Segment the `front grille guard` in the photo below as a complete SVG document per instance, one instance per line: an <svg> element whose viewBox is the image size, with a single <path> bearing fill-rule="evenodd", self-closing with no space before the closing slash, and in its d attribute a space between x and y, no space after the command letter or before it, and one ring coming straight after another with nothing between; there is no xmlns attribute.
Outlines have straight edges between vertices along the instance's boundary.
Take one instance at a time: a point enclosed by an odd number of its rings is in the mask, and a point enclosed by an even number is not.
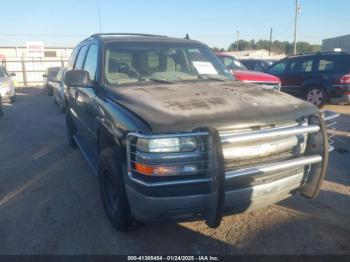
<svg viewBox="0 0 350 262"><path fill-rule="evenodd" d="M340 116L339 114L331 111L327 111L327 110L322 112L322 116L326 124L328 132L329 131L331 131L329 135L328 133L329 148L329 152L333 151L335 149L334 146L334 142L335 142L332 138L336 137L334 136L336 135L332 134L332 131L336 130L335 125L338 123L334 120Z"/></svg>
<svg viewBox="0 0 350 262"><path fill-rule="evenodd" d="M129 133L127 137L127 144L128 174L129 178L135 182L147 187L174 186L184 184L210 183L211 192L210 197L208 213L206 217L207 224L211 227L219 227L222 216L222 211L225 195L225 181L244 176L251 176L260 175L265 173L281 171L293 168L304 167L305 173L303 184L307 184L310 179L314 184L315 177L321 172L320 179L323 179L327 167L328 157L328 152L334 148L328 145L326 127L334 127L335 124L334 119L340 115L326 110L321 116L313 116L318 124L312 123L308 125L303 125L277 128L268 130L255 131L242 133L226 133L222 136L215 128L199 128L195 132L183 134L152 135L150 136L137 133ZM206 144L206 154L207 168L202 171L206 174L196 179L183 179L167 181L160 181L146 182L134 176L132 165L132 156L135 152L135 139L140 138L162 138L177 137L194 136L205 138ZM228 143L257 141L274 138L281 138L290 136L305 135L306 133L309 137L307 141L311 141L309 136L321 136L324 142L321 147L313 150L307 150L303 156L294 159L244 168L232 171L225 172L222 146ZM317 193L309 193L310 189L305 186L302 188L306 196L311 198L318 194L320 185L317 185Z"/></svg>

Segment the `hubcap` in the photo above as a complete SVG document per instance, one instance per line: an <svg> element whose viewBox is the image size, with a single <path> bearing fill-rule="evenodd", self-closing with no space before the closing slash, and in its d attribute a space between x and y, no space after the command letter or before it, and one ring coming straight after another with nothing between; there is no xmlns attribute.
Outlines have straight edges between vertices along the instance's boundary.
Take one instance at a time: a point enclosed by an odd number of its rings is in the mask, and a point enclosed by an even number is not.
<svg viewBox="0 0 350 262"><path fill-rule="evenodd" d="M317 106L319 106L323 103L324 97L323 93L318 89L313 89L309 91L307 95L307 101Z"/></svg>

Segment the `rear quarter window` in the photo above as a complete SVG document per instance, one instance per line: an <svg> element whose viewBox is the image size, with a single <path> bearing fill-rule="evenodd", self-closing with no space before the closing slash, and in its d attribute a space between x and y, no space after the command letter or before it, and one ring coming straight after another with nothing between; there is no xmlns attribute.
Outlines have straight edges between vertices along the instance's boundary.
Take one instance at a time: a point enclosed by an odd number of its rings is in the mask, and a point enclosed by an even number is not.
<svg viewBox="0 0 350 262"><path fill-rule="evenodd" d="M333 55L329 56L321 56L319 59L317 70L320 72L343 72L349 70L350 66L350 56L336 55Z"/></svg>

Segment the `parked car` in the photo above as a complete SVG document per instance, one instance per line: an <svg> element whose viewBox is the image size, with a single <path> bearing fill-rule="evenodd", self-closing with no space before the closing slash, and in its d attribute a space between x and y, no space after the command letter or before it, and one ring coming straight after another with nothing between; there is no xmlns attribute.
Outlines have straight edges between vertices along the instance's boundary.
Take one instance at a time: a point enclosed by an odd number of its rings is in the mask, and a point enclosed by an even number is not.
<svg viewBox="0 0 350 262"><path fill-rule="evenodd" d="M59 71L61 67L49 67L43 75L43 84L46 91L48 95L49 96L53 96L53 85L56 80L57 82L57 77L58 71Z"/></svg>
<svg viewBox="0 0 350 262"><path fill-rule="evenodd" d="M15 87L14 83L12 79L12 76L15 76L15 73L8 73L6 69L3 65L0 65L0 93L3 101L6 100L12 103L16 101L16 96Z"/></svg>
<svg viewBox="0 0 350 262"><path fill-rule="evenodd" d="M261 86L265 88L279 90L280 88L280 81L277 77L265 73L248 70L238 59L230 55L223 53L217 53L218 58L219 58L228 70L229 70L236 80L248 83L253 83Z"/></svg>
<svg viewBox="0 0 350 262"><path fill-rule="evenodd" d="M298 192L309 198L316 197L326 173L329 148L325 122L319 109L311 104L281 92L274 92L249 84L233 81L233 77L209 48L198 41L140 34L96 34L83 41L73 50L65 76L67 108L66 113L67 139L72 147L78 146L99 179L101 194L107 216L117 230L126 230L131 216L142 222L182 221L203 219L211 227L219 226L223 214L240 213L280 201Z"/></svg>
<svg viewBox="0 0 350 262"><path fill-rule="evenodd" d="M304 99L317 106L321 107L328 102L342 104L346 104L350 103L350 53L324 52L320 52L316 53L312 53L290 56L277 62L266 70L267 73L272 74L280 78L282 85L281 89L285 92Z"/></svg>
<svg viewBox="0 0 350 262"><path fill-rule="evenodd" d="M65 84L64 83L64 77L66 69L62 67L58 72L57 76L55 80L56 81L52 81L52 85L54 98L55 103L58 105L62 113L66 112L65 111L66 105L64 93Z"/></svg>
<svg viewBox="0 0 350 262"><path fill-rule="evenodd" d="M0 94L0 117L3 116L2 102L1 93Z"/></svg>
<svg viewBox="0 0 350 262"><path fill-rule="evenodd" d="M272 65L273 64L269 62L261 59L241 59L239 60L248 70L255 71L264 72L266 69Z"/></svg>

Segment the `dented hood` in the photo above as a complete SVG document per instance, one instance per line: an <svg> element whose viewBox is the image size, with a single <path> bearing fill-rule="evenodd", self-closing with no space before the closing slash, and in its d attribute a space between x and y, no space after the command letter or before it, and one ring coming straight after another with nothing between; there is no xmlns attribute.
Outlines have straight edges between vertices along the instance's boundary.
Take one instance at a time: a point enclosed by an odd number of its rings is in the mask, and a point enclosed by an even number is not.
<svg viewBox="0 0 350 262"><path fill-rule="evenodd" d="M301 117L310 115L318 112L318 108L309 103L278 91L266 90L251 84L246 84L239 82L200 82L196 83L176 84L166 84L132 87L119 87L111 88L110 98L115 102L130 110L144 120L150 127L153 133L167 133L189 131L199 127L214 127L220 130L227 130L238 129L257 126L262 126L295 120Z"/></svg>

